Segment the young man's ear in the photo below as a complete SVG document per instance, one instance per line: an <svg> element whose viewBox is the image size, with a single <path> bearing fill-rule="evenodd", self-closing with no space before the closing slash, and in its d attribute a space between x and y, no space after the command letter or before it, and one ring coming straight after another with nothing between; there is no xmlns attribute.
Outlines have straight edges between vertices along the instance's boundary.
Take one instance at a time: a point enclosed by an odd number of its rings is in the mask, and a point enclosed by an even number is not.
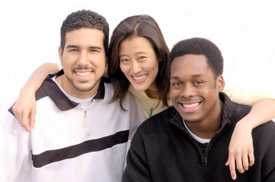
<svg viewBox="0 0 275 182"><path fill-rule="evenodd" d="M62 68L63 66L63 61L62 57L64 49L60 47L59 46L58 52L60 61L61 63Z"/></svg>
<svg viewBox="0 0 275 182"><path fill-rule="evenodd" d="M222 75L219 75L216 80L218 89L221 93L224 89L225 85L224 79Z"/></svg>

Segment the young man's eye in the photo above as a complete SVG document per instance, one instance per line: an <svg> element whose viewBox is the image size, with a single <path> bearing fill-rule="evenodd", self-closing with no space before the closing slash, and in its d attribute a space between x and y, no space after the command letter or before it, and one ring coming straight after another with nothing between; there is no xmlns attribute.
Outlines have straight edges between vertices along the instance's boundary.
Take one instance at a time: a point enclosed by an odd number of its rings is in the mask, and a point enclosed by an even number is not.
<svg viewBox="0 0 275 182"><path fill-rule="evenodd" d="M194 86L197 86L195 87L200 86L204 85L205 81L201 80L197 80L193 82Z"/></svg>
<svg viewBox="0 0 275 182"><path fill-rule="evenodd" d="M101 51L98 49L89 49L89 52L92 53L99 53Z"/></svg>
<svg viewBox="0 0 275 182"><path fill-rule="evenodd" d="M79 50L75 48L71 48L73 49L68 49L68 52L77 52Z"/></svg>
<svg viewBox="0 0 275 182"><path fill-rule="evenodd" d="M172 82L171 85L171 87L176 88L180 88L182 84L180 83L182 82Z"/></svg>

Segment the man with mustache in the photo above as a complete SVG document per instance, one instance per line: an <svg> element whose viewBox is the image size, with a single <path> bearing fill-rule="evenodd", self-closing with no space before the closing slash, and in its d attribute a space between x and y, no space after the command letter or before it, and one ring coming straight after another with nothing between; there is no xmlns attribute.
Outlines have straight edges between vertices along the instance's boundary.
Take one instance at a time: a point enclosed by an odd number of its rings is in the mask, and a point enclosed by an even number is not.
<svg viewBox="0 0 275 182"><path fill-rule="evenodd" d="M128 137L133 127L132 123L137 124L144 119L143 111L138 109L134 99L128 94L123 101L124 110L121 109L119 101L111 102L113 91L112 86L103 78L106 62L106 56L108 44L108 39L109 27L104 17L94 12L87 10L81 10L71 13L64 21L61 28L61 39L59 53L62 69L57 74L49 76L43 83L37 93L36 98L37 99L36 126L30 133L24 130L16 120L12 113L9 113L5 122L5 126L1 132L1 137L5 137L6 141L5 151L0 153L3 159L4 171L0 172L1 179L5 182L48 182L52 181L65 182L88 182L92 181L97 182L120 182L124 167L125 157L127 150Z"/></svg>

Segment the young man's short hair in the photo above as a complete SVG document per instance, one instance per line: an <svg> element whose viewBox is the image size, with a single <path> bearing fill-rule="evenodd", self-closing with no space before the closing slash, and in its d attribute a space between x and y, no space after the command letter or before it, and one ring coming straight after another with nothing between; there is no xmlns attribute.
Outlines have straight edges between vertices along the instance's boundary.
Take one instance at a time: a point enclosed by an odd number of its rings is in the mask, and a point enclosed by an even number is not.
<svg viewBox="0 0 275 182"><path fill-rule="evenodd" d="M108 23L105 18L101 15L95 12L88 10L79 10L68 15L64 21L63 22L61 28L61 45L60 43L61 48L64 48L65 42L65 34L68 32L82 28L92 28L97 29L103 32L104 34L104 45L105 53L107 54L108 47L109 31L109 27Z"/></svg>
<svg viewBox="0 0 275 182"><path fill-rule="evenodd" d="M207 60L208 63L211 68L216 76L222 75L223 71L223 58L221 52L217 46L212 42L209 40L202 38L193 38L189 39L183 40L174 45L172 49L170 54L170 58L171 62L177 57L186 55L187 54L203 55L206 56Z"/></svg>

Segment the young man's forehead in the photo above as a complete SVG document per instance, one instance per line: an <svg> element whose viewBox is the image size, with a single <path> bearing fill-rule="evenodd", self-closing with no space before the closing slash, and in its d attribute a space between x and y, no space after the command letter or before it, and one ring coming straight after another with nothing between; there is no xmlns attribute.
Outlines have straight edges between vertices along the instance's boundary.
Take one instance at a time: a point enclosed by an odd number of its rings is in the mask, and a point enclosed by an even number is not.
<svg viewBox="0 0 275 182"><path fill-rule="evenodd" d="M65 34L65 45L72 45L85 44L89 44L89 46L102 47L104 46L104 35L102 31L92 28L80 28L82 29L78 29L70 31Z"/></svg>

